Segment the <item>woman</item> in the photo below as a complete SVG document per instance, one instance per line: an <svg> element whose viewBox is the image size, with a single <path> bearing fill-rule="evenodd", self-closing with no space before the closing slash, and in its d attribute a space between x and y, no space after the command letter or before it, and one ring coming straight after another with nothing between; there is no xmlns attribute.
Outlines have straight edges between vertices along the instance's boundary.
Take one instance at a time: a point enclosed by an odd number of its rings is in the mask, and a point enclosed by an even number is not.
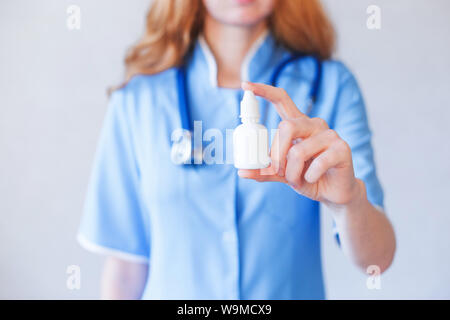
<svg viewBox="0 0 450 320"><path fill-rule="evenodd" d="M382 273L391 264L395 249L394 231L383 212L383 194L376 176L368 124L363 100L354 77L341 63L330 60L333 46L333 30L318 1L308 0L171 0L154 0L148 15L145 35L130 51L126 59L127 81L121 88L113 92L98 148L79 237L80 242L88 248L108 255L103 273L102 294L104 298L205 299L324 299L324 293L320 248L319 201L332 208L338 239L344 253L359 267L378 266ZM172 133L180 127L180 104L187 103L190 122L199 121L202 130L217 129L223 134L239 125L239 103L243 90L252 90L265 103L261 105L262 121L269 129L279 128L271 146L271 166L261 170L236 170L231 164L177 165L171 161ZM285 66L277 80L277 87L267 85L276 67L295 52L308 55ZM182 65L185 71L186 100L180 99L179 69ZM315 82L320 87L312 109L307 107ZM202 141L216 142L205 134Z"/></svg>

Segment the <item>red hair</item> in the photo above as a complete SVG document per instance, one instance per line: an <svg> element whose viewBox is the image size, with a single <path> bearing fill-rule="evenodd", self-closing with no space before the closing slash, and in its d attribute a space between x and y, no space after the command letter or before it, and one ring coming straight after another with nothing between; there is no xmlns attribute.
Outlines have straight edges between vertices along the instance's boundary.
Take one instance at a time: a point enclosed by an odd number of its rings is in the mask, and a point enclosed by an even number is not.
<svg viewBox="0 0 450 320"><path fill-rule="evenodd" d="M205 13L205 9L201 0L153 0L147 16L145 33L136 45L132 46L128 52L125 60L127 81L136 74L154 74L181 64L191 49L195 40L202 30ZM335 37L334 30L319 0L277 0L272 13L269 18L269 27L278 42L292 50L317 56L322 59L329 59L333 53Z"/></svg>

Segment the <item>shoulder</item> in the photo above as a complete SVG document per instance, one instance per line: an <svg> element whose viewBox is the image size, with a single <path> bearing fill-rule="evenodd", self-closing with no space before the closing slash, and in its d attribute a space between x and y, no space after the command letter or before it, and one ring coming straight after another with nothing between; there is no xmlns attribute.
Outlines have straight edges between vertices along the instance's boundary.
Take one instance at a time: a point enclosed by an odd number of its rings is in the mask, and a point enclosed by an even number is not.
<svg viewBox="0 0 450 320"><path fill-rule="evenodd" d="M340 60L330 59L320 61L321 72L320 76L322 84L326 86L329 90L333 87L337 88L349 81L356 81L355 77L349 67ZM299 60L294 63L292 68L301 75L311 81L317 76L318 67L316 58L312 56L306 56Z"/></svg>
<svg viewBox="0 0 450 320"><path fill-rule="evenodd" d="M353 73L348 66L339 60L330 59L322 62L322 70L324 79L332 81L337 85L340 86L344 84L349 81L356 81Z"/></svg>
<svg viewBox="0 0 450 320"><path fill-rule="evenodd" d="M319 89L319 96L314 113L313 115L324 119L329 123L330 127L334 127L336 118L349 111L354 112L358 111L359 112L364 109L364 101L359 86L353 73L347 65L338 60L331 59L322 61L321 79Z"/></svg>
<svg viewBox="0 0 450 320"><path fill-rule="evenodd" d="M336 106L341 104L352 103L357 100L362 100L362 96L360 87L353 72L350 69L350 68L341 61L337 60L327 60L323 61L321 86L326 89L329 95L328 98L331 105Z"/></svg>
<svg viewBox="0 0 450 320"><path fill-rule="evenodd" d="M156 102L162 99L169 97L172 93L176 85L175 70L176 69L172 68L159 73L150 75L140 74L133 76L125 85L118 89L113 91L110 96L110 104L120 105L120 108L130 111L132 110L139 111L143 108L154 107L158 105Z"/></svg>
<svg viewBox="0 0 450 320"><path fill-rule="evenodd" d="M125 96L136 95L147 93L164 88L167 89L169 84L174 83L175 79L175 68L171 68L156 74L149 75L143 74L138 74L133 76L124 86L113 92L113 94Z"/></svg>

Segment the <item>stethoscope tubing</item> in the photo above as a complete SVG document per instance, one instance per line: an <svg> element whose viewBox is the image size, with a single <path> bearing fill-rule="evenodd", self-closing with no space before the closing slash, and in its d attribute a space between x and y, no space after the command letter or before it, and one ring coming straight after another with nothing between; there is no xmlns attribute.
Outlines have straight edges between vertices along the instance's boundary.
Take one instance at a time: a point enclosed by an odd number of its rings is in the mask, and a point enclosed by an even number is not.
<svg viewBox="0 0 450 320"><path fill-rule="evenodd" d="M189 105L186 68L184 64L183 64L176 69L176 83L178 95L178 102L181 124L181 128L186 131L192 134L192 125L189 113L190 110ZM316 103L318 94L319 94L322 77L322 63L320 59L315 57L312 57L315 63L315 75L309 95L308 108L306 112L308 114L311 112L312 106ZM296 61L310 57L303 54L293 54L282 61L275 69L270 79L270 85L277 87L279 78L281 74L288 65ZM186 145L190 147L190 144Z"/></svg>
<svg viewBox="0 0 450 320"><path fill-rule="evenodd" d="M192 130L192 126L189 115L189 104L187 92L187 78L185 65L183 64L177 68L177 83L178 101L181 124L181 127L186 130L190 131ZM282 61L275 69L270 79L270 84L276 87L281 74L287 66L293 62L311 57L303 54L294 54ZM315 63L315 77L310 92L309 96L313 104L316 103L320 88L322 76L322 63L317 57L312 57Z"/></svg>
<svg viewBox="0 0 450 320"><path fill-rule="evenodd" d="M177 81L178 103L181 122L181 128L185 130L192 131L192 125L190 120L189 111L189 104L187 92L187 80L186 69L184 65L177 68Z"/></svg>

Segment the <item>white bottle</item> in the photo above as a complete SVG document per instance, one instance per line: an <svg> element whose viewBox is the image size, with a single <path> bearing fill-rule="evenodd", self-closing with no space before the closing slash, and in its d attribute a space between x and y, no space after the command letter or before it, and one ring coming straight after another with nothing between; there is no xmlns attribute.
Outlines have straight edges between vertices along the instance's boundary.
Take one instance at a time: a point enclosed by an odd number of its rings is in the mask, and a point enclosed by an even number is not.
<svg viewBox="0 0 450 320"><path fill-rule="evenodd" d="M239 169L260 169L268 167L270 163L269 150L269 145L268 132L265 126L258 123L260 117L258 100L257 100L252 91L245 91L240 106L240 116L242 124L237 127L233 133L234 166Z"/></svg>

